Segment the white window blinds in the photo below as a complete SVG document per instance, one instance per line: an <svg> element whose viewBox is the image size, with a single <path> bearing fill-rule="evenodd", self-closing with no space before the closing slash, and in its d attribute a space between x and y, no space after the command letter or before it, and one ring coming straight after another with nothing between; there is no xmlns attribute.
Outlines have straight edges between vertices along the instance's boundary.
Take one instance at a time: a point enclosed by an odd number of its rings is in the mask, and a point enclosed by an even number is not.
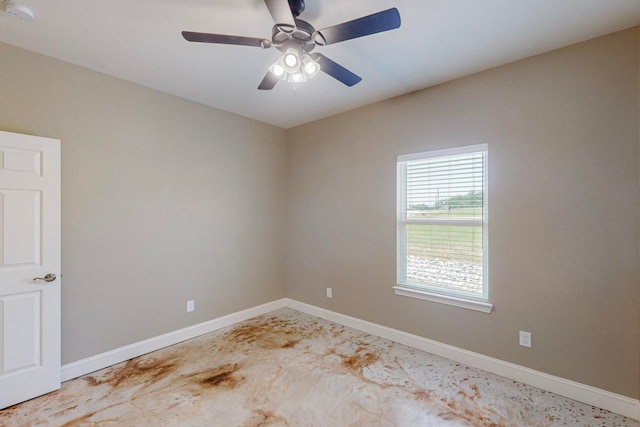
<svg viewBox="0 0 640 427"><path fill-rule="evenodd" d="M426 289L433 292L487 300L488 294L486 277L487 245L487 181L486 177L487 161L487 144L401 156L398 159L398 285Z"/></svg>

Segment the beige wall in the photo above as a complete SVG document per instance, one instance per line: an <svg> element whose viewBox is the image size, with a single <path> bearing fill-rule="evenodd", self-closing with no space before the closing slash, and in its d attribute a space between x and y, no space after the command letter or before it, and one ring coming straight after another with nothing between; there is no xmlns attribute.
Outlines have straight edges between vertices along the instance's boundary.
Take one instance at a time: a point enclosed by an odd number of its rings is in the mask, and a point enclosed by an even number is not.
<svg viewBox="0 0 640 427"><path fill-rule="evenodd" d="M638 29L632 29L532 58L313 123L288 131L288 210L287 297L396 328L476 352L636 398L640 397L639 386L640 351L639 192ZM488 314L395 295L395 251L396 155L483 142L489 143L489 265L490 295L496 311ZM518 347L518 329L532 331L533 349ZM333 299L325 299L325 287L333 287Z"/></svg>
<svg viewBox="0 0 640 427"><path fill-rule="evenodd" d="M62 311L63 364L144 339L284 297L285 142L283 130L171 96L0 43L0 129L62 139ZM186 300L195 298L196 312L186 314Z"/></svg>
<svg viewBox="0 0 640 427"><path fill-rule="evenodd" d="M0 43L0 129L62 139L63 297L63 363L69 362L285 296L626 395L640 398L640 334L639 285L640 82L638 29L633 29L519 62L286 131L177 98ZM490 154L490 288L495 311L489 315L394 295L391 289L395 282L395 159L400 154L488 141ZM533 332L533 348L528 350L516 345L519 328ZM185 313L185 300L196 299L196 313ZM324 299L325 287L333 287L334 299Z"/></svg>

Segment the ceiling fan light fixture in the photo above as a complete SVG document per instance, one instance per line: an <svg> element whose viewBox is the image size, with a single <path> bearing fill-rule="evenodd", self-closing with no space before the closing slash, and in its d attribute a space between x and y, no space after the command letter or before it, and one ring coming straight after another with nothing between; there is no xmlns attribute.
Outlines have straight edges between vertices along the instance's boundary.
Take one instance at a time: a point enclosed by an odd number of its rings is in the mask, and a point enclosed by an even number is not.
<svg viewBox="0 0 640 427"><path fill-rule="evenodd" d="M301 61L302 65L302 70L308 79L309 78L314 77L320 70L320 65L315 61L308 55L304 54Z"/></svg>
<svg viewBox="0 0 640 427"><path fill-rule="evenodd" d="M284 68L277 62L270 67L271 72L276 76L280 78L283 76L284 76L285 72Z"/></svg>
<svg viewBox="0 0 640 427"><path fill-rule="evenodd" d="M282 57L283 62L286 67L290 70L293 71L298 68L299 63L299 59L298 54L295 50L296 49L287 49Z"/></svg>
<svg viewBox="0 0 640 427"><path fill-rule="evenodd" d="M318 74L320 70L320 65L315 61L307 53L300 55L295 49L291 48L285 51L269 68L270 72L279 79L294 84L302 83Z"/></svg>

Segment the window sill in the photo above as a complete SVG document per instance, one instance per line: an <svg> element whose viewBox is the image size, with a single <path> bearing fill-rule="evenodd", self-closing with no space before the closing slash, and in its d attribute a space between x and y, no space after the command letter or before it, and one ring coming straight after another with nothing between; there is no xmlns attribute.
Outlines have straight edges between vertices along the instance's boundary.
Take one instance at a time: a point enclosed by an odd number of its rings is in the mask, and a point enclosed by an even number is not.
<svg viewBox="0 0 640 427"><path fill-rule="evenodd" d="M465 298L439 294L423 290L398 285L393 287L395 294L397 295L421 299L454 306L486 313L490 313L493 309L493 304L488 303Z"/></svg>

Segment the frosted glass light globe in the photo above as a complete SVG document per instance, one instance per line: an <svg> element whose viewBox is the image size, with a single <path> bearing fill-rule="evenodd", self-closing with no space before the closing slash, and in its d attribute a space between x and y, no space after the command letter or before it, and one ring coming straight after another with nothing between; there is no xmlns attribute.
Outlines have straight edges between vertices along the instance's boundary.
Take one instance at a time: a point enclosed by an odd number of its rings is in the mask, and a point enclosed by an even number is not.
<svg viewBox="0 0 640 427"><path fill-rule="evenodd" d="M304 71L308 74L310 75L315 73L317 68L316 64L312 62L308 62L304 67Z"/></svg>
<svg viewBox="0 0 640 427"><path fill-rule="evenodd" d="M287 53L284 57L284 61L286 65L290 67L294 67L297 65L298 61L298 59L296 55L292 53Z"/></svg>
<svg viewBox="0 0 640 427"><path fill-rule="evenodd" d="M281 66L277 64L276 63L273 67L272 72L278 77L280 77L284 75L284 68Z"/></svg>

